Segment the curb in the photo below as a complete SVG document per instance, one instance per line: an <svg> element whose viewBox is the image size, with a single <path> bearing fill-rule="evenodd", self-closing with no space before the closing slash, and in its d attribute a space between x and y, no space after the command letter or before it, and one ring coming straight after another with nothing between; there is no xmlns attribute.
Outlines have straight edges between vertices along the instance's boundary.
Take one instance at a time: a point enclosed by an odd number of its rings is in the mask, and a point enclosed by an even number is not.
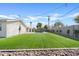
<svg viewBox="0 0 79 59"><path fill-rule="evenodd" d="M36 49L9 49L5 50L7 49L3 50L5 49L1 50L0 51L5 51L3 52L7 51L5 52L12 51L24 51L28 50L26 51L32 50L30 51L35 50L68 50L66 49L70 50L74 50L79 49L79 48L40 48Z"/></svg>

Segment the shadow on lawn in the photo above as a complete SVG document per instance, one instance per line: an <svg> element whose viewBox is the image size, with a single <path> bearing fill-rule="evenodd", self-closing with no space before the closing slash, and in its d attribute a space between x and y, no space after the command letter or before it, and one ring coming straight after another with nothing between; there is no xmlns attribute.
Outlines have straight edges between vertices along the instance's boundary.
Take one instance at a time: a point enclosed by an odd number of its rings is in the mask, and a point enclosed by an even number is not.
<svg viewBox="0 0 79 59"><path fill-rule="evenodd" d="M59 33L51 32L49 33L53 33L57 35L61 36L72 39L78 41L79 41L79 38L69 37L71 36L61 34Z"/></svg>

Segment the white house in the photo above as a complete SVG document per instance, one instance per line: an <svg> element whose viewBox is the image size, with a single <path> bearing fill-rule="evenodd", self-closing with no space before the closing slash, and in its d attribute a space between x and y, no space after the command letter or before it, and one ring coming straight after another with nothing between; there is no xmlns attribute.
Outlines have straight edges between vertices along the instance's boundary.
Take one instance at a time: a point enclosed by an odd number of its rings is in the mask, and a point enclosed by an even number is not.
<svg viewBox="0 0 79 59"><path fill-rule="evenodd" d="M7 37L19 34L21 34L25 33L29 31L28 27L20 20L10 19L0 19L0 37Z"/></svg>
<svg viewBox="0 0 79 59"><path fill-rule="evenodd" d="M79 25L70 25L72 26L67 26L59 28L53 27L52 27L51 31L55 32L56 33L64 35L69 36L73 38L79 38L79 33L75 33L75 30L79 31Z"/></svg>

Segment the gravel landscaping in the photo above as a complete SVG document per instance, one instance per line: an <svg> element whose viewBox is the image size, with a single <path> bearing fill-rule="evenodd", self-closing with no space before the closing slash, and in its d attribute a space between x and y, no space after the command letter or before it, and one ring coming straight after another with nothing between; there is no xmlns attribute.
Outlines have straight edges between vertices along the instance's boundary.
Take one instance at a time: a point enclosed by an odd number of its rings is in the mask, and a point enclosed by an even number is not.
<svg viewBox="0 0 79 59"><path fill-rule="evenodd" d="M0 56L79 56L79 49L35 49L37 50L33 49L35 50L27 49L29 50L0 50Z"/></svg>

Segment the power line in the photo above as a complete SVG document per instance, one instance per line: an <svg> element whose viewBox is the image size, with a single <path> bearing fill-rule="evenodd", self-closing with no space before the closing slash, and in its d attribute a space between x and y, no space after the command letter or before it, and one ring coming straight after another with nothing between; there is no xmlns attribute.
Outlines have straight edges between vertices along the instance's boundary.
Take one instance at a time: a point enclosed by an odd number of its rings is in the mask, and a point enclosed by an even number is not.
<svg viewBox="0 0 79 59"><path fill-rule="evenodd" d="M61 8L63 5L61 5L57 7L51 10L55 11ZM47 11L43 13L40 15L45 14L47 13Z"/></svg>
<svg viewBox="0 0 79 59"><path fill-rule="evenodd" d="M75 10L79 8L79 7L76 7L72 9L64 14L64 15L58 17L63 17L67 15ZM54 11L59 9L62 5L56 8L55 9ZM65 7L69 6L67 5L69 4L65 4ZM38 17L36 16L38 15L34 16L34 17ZM42 17L43 12L41 15ZM50 16L52 17L53 16L49 15ZM44 16L47 17L48 17L48 16Z"/></svg>
<svg viewBox="0 0 79 59"><path fill-rule="evenodd" d="M59 9L63 6L67 6L67 3L63 4L65 5L61 5L53 9L52 8L53 12ZM32 17L42 16L49 12L50 10L48 11L47 11L38 15L33 15ZM45 17L49 17L47 16L49 15L45 16ZM27 15L26 17L28 17Z"/></svg>
<svg viewBox="0 0 79 59"><path fill-rule="evenodd" d="M75 10L79 8L79 7L76 7L72 9L64 14L64 15L58 17L64 17L69 14ZM54 20L51 22L55 21L57 20ZM52 17L52 16L51 15L51 17Z"/></svg>
<svg viewBox="0 0 79 59"><path fill-rule="evenodd" d="M68 7L68 3L65 3L65 7Z"/></svg>
<svg viewBox="0 0 79 59"><path fill-rule="evenodd" d="M52 10L55 11L61 8L63 5L61 5L59 6ZM34 15L33 17L42 16L44 15L41 15L47 13L47 11L43 13L38 15ZM47 17L49 16L45 16L43 17ZM27 17L28 17L28 16L27 15Z"/></svg>
<svg viewBox="0 0 79 59"><path fill-rule="evenodd" d="M34 17L41 16L42 16L48 13L50 10L49 11L45 11L45 12L38 15L33 15ZM61 5L57 7L52 9L53 11L53 12L59 9L63 6L65 5ZM47 15L47 17L48 17L48 16Z"/></svg>
<svg viewBox="0 0 79 59"><path fill-rule="evenodd" d="M72 9L64 14L65 15L63 15L59 17L63 17L67 15L75 10L79 8L79 7L76 7Z"/></svg>

